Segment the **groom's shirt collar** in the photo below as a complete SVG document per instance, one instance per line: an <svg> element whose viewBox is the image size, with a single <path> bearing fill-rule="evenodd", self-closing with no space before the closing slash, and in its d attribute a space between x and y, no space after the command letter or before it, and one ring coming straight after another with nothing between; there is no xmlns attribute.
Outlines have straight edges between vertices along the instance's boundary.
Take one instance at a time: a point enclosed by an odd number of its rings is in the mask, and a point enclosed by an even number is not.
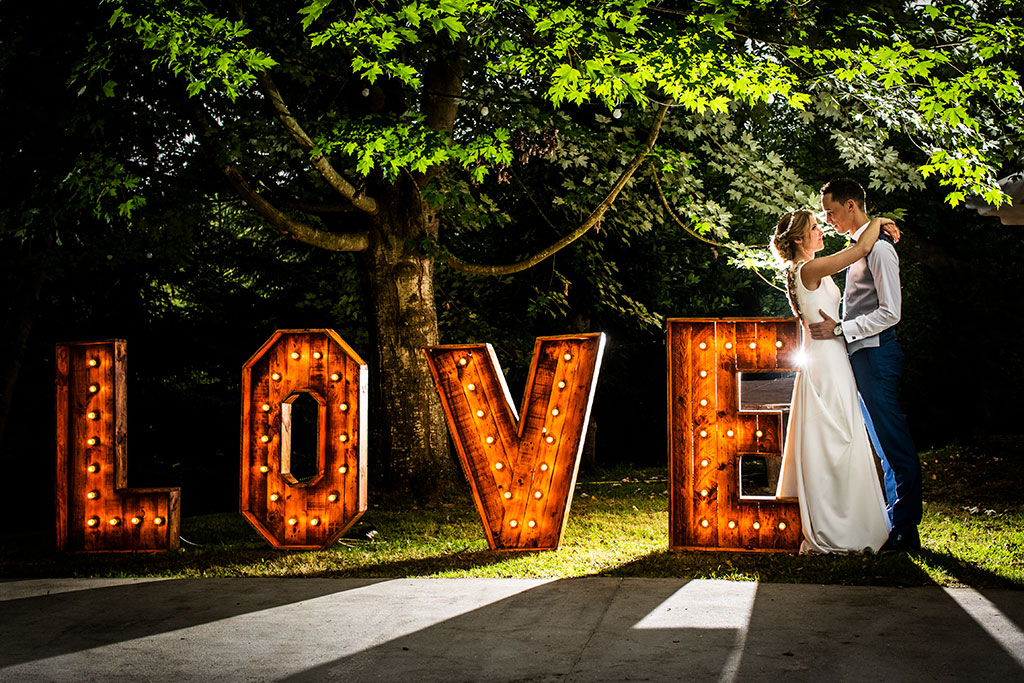
<svg viewBox="0 0 1024 683"><path fill-rule="evenodd" d="M867 227L871 221L866 222L856 230L850 234L850 238L852 241L856 241Z"/></svg>

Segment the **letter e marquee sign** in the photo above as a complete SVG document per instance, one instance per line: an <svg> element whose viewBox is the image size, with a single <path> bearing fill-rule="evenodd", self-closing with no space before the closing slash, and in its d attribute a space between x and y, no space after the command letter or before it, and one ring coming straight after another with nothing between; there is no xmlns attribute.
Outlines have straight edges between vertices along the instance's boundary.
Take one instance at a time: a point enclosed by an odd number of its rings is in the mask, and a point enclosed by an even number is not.
<svg viewBox="0 0 1024 683"><path fill-rule="evenodd" d="M741 411L739 402L740 372L795 372L799 335L798 320L791 318L754 319L669 319L667 332L669 423L669 527L671 549L796 550L802 538L798 502L791 499L778 499L771 495L742 497L740 477L741 457L780 458L782 453L782 411L775 410Z"/></svg>

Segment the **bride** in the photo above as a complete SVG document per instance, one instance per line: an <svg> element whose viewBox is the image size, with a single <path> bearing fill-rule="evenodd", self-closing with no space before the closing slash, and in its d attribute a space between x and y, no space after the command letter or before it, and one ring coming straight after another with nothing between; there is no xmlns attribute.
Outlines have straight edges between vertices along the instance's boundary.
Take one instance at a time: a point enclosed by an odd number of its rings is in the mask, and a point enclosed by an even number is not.
<svg viewBox="0 0 1024 683"><path fill-rule="evenodd" d="M860 406L856 384L842 336L826 340L813 340L805 326L821 320L819 308L838 321L841 292L830 276L869 254L882 225L892 221L875 218L854 244L832 255L814 258L823 247L823 234L812 211L802 210L783 215L771 240L771 248L786 267L787 294L791 305L804 327L803 364L795 384L777 496L799 499L804 538L801 553L877 552L889 536L889 520Z"/></svg>

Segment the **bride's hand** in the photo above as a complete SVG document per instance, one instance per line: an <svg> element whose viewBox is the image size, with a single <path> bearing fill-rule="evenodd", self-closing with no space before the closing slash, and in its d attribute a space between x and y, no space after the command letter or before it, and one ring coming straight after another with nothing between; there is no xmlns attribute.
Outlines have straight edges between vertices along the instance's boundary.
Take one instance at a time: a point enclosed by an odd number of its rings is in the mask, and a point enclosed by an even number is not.
<svg viewBox="0 0 1024 683"><path fill-rule="evenodd" d="M899 242L901 235L901 231L893 220L888 218L881 218L881 231L889 237L895 243Z"/></svg>

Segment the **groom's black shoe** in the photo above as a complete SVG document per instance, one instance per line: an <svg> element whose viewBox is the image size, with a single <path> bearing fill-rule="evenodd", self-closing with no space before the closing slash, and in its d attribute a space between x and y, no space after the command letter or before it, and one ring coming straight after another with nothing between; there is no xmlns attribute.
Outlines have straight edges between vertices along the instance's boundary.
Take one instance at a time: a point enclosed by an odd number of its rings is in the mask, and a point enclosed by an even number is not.
<svg viewBox="0 0 1024 683"><path fill-rule="evenodd" d="M916 529L909 531L904 531L893 529L886 543L880 548L879 552L884 553L907 552L914 552L921 549L921 544Z"/></svg>

